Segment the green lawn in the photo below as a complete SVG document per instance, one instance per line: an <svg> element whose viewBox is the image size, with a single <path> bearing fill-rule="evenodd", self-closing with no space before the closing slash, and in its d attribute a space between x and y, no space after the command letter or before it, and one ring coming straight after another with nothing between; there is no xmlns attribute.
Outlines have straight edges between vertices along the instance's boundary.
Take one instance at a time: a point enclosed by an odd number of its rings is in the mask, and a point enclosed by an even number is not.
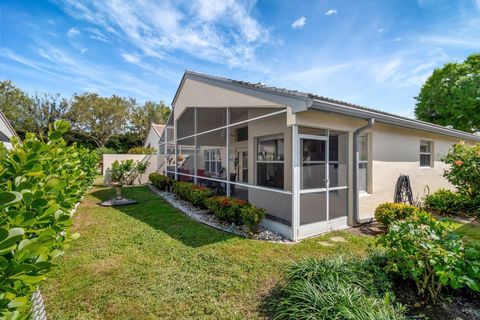
<svg viewBox="0 0 480 320"><path fill-rule="evenodd" d="M463 223L447 218L439 218L447 227L449 229L456 233L460 234L466 241L480 241L480 223L478 222Z"/></svg>
<svg viewBox="0 0 480 320"><path fill-rule="evenodd" d="M85 199L75 216L74 231L80 232L81 236L63 256L57 260L58 265L41 288L49 319L248 319L265 318L261 306L283 271L291 262L308 256L320 256L343 252L363 255L374 238L347 232L336 232L292 245L268 243L241 238L215 230L195 222L174 209L145 187L124 188L125 197L139 200L140 204L118 208L105 208L98 205L101 200L111 198L114 194L113 189L97 187ZM328 240L333 236L342 236L347 242L335 242Z"/></svg>

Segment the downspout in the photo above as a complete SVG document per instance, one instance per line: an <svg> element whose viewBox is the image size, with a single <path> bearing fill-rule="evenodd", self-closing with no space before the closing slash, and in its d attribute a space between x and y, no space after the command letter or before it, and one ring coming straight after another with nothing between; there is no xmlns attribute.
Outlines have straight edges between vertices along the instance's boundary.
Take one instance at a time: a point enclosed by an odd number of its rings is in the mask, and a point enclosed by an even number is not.
<svg viewBox="0 0 480 320"><path fill-rule="evenodd" d="M359 155L358 144L358 138L361 133L366 130L374 126L375 120L372 118L370 118L365 126L361 127L354 131L353 136L353 151L354 155L353 164L353 215L354 225L359 225L371 222L373 219L370 218L366 219L360 219L359 214L359 201L358 178Z"/></svg>

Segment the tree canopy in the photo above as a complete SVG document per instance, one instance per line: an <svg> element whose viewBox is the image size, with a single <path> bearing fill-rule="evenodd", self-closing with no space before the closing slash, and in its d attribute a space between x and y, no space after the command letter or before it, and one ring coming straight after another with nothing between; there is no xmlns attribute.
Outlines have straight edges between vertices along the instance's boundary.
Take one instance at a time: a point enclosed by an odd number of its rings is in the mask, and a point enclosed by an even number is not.
<svg viewBox="0 0 480 320"><path fill-rule="evenodd" d="M452 126L453 128L469 132L473 132L480 131L480 53L470 55L463 63L446 63L443 68L435 69L433 73L427 80L423 86L418 96L415 110L415 114L418 119L446 126Z"/></svg>
<svg viewBox="0 0 480 320"><path fill-rule="evenodd" d="M110 146L119 152L125 152L131 148L141 146L148 133L151 123L165 124L171 109L162 101L158 103L149 101L141 105L131 98L125 98L114 95L110 97L103 97L95 93L76 94L69 100L60 96L60 94L40 94L28 95L9 80L0 81L0 109L11 122L16 131L20 133L32 132L41 137L45 135L48 129L48 124L60 119L68 120L72 125L72 129L66 136L66 140L70 143L74 142L89 148Z"/></svg>

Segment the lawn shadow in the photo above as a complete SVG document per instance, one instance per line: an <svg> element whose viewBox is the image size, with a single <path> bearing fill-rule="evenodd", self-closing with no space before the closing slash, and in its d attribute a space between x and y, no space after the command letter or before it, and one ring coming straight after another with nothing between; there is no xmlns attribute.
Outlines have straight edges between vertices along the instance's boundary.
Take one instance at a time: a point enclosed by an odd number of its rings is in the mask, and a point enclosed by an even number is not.
<svg viewBox="0 0 480 320"><path fill-rule="evenodd" d="M157 195L152 192L145 186L138 186L134 187L125 187L121 189L124 197L139 201L139 203L125 206L120 206L110 207L141 221L177 240L187 246L195 248L226 241L238 237L234 235L220 231L202 224L192 219L173 207ZM91 195L99 200L98 205L102 201L110 199L116 194L113 188L101 188L92 192ZM128 230L123 231L128 233Z"/></svg>

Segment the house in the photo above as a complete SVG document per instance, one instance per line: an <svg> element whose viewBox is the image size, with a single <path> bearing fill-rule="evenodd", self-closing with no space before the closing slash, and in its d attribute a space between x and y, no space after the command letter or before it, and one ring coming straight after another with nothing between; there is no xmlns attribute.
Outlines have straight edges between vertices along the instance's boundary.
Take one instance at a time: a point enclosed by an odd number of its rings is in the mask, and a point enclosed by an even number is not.
<svg viewBox="0 0 480 320"><path fill-rule="evenodd" d="M11 144L11 138L15 136L17 136L17 134L13 128L8 120L0 110L0 140L7 149L11 149L12 145Z"/></svg>
<svg viewBox="0 0 480 320"><path fill-rule="evenodd" d="M172 103L173 111L159 142L159 169L174 178L212 187L219 193L244 199L267 210L265 226L296 240L361 223L372 218L377 205L394 199L395 187L400 174L410 175L413 197L420 200L429 192L452 186L441 176L445 167L440 159L453 144L461 140L471 143L479 143L480 137L464 132L308 93L272 87L257 83L244 82L188 71L184 75Z"/></svg>
<svg viewBox="0 0 480 320"><path fill-rule="evenodd" d="M155 124L153 122L150 126L150 129L145 141L144 146L144 147L149 148L154 148L158 153L158 147L160 139L161 136L165 127L165 125Z"/></svg>

